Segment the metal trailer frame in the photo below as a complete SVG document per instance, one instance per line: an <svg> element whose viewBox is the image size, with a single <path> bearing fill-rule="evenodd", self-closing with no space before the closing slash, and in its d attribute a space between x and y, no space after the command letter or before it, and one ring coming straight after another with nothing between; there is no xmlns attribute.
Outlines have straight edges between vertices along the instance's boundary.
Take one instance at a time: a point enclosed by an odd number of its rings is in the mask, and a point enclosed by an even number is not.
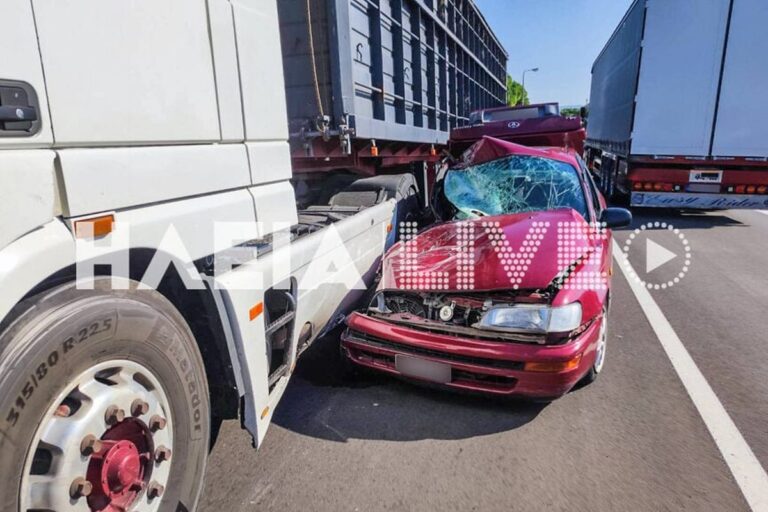
<svg viewBox="0 0 768 512"><path fill-rule="evenodd" d="M506 98L506 70L507 54L472 0L282 0L279 5L294 170L303 171L349 168L368 173L418 160L436 159L437 149L447 143L451 128L467 124L471 110L504 105Z"/></svg>

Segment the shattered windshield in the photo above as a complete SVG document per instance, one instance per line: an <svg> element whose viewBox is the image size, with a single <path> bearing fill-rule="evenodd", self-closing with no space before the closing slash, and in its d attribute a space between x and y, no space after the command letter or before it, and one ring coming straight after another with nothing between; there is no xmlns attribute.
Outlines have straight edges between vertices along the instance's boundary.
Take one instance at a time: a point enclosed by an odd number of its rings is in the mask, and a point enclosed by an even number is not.
<svg viewBox="0 0 768 512"><path fill-rule="evenodd" d="M458 211L455 218L460 219L563 208L572 208L587 219L587 207L580 180L576 170L569 164L545 158L520 155L514 155L489 162L447 172L444 183L444 193L446 198Z"/></svg>

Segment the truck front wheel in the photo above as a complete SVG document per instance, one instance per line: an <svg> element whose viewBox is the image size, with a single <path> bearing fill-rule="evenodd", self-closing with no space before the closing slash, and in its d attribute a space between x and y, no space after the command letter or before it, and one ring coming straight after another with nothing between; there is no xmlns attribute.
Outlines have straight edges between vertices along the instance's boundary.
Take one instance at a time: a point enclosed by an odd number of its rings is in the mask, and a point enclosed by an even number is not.
<svg viewBox="0 0 768 512"><path fill-rule="evenodd" d="M98 279L93 290L79 290L71 283L34 297L19 305L11 322L6 322L0 334L0 469L0 511L54 510L146 511L194 509L200 492L207 458L210 426L208 392L203 363L190 329L178 311L158 292L137 289L133 282L128 290L110 290L110 279Z"/></svg>

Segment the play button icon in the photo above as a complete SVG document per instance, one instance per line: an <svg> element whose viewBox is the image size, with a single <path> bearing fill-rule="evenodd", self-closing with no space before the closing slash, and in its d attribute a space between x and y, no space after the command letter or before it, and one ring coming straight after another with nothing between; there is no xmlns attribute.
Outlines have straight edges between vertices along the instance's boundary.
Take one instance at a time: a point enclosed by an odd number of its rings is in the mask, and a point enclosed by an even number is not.
<svg viewBox="0 0 768 512"><path fill-rule="evenodd" d="M622 263L626 266L629 277L648 289L655 290L665 290L678 284L686 275L690 268L692 260L692 253L690 244L681 230L664 221L652 221L644 224L633 230L624 241ZM630 259L633 254L637 259L638 266L633 266ZM674 261L671 265L666 265Z"/></svg>
<svg viewBox="0 0 768 512"><path fill-rule="evenodd" d="M646 273L650 273L660 267L677 257L678 255L650 239L646 239Z"/></svg>

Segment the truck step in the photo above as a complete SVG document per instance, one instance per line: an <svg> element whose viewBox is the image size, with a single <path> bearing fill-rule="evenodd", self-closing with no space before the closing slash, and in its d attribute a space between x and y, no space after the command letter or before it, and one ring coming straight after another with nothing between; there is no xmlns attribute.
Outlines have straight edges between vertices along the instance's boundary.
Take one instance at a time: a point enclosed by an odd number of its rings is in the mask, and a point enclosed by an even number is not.
<svg viewBox="0 0 768 512"><path fill-rule="evenodd" d="M280 378L287 374L288 370L288 364L284 364L279 367L269 376L268 383L268 387L271 391L272 388L277 382Z"/></svg>
<svg viewBox="0 0 768 512"><path fill-rule="evenodd" d="M265 334L266 336L270 336L276 332L279 329L287 324L295 318L295 311L289 311L267 326Z"/></svg>

